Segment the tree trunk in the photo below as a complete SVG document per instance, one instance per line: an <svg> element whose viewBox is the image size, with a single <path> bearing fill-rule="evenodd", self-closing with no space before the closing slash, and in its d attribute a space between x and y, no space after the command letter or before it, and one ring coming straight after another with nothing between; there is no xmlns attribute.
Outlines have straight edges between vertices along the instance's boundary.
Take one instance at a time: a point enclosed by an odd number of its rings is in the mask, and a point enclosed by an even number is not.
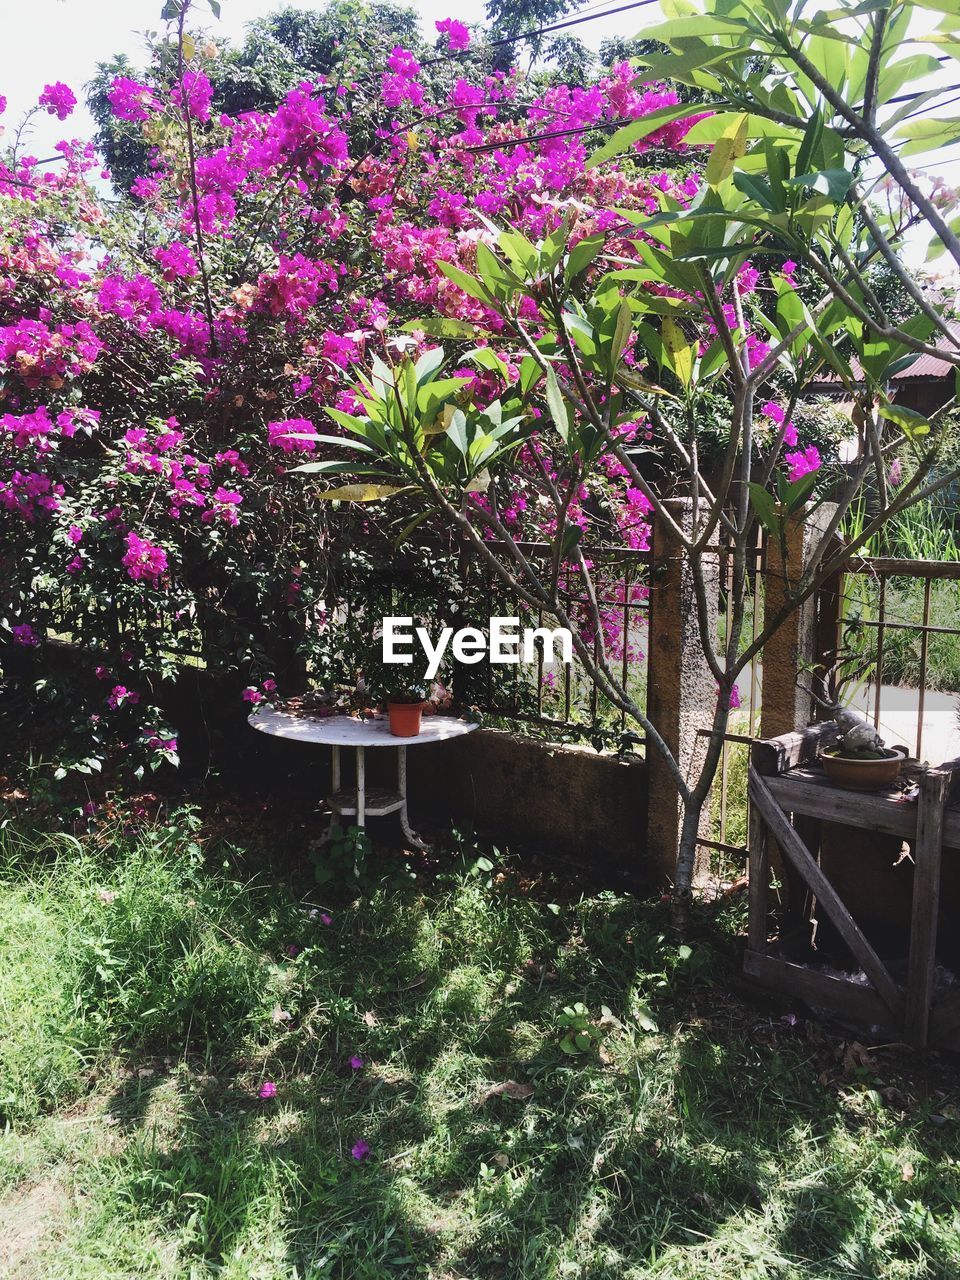
<svg viewBox="0 0 960 1280"><path fill-rule="evenodd" d="M692 900L692 880L696 859L702 814L706 800L696 795L684 802L678 854L675 887L672 902L672 924L678 932L683 933L688 926L690 907Z"/></svg>

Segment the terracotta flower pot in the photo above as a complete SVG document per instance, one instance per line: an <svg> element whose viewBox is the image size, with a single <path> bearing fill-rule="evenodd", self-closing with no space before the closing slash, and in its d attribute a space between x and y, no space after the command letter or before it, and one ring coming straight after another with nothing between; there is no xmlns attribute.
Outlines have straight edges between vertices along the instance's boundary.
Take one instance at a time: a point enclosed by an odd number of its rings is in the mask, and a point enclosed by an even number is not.
<svg viewBox="0 0 960 1280"><path fill-rule="evenodd" d="M391 734L400 737L414 737L419 735L424 702L402 702L388 701L389 726Z"/></svg>
<svg viewBox="0 0 960 1280"><path fill-rule="evenodd" d="M820 758L827 776L839 786L857 790L878 790L892 786L899 776L902 762L907 757L907 747L885 748L876 758L844 756L835 748L822 753Z"/></svg>

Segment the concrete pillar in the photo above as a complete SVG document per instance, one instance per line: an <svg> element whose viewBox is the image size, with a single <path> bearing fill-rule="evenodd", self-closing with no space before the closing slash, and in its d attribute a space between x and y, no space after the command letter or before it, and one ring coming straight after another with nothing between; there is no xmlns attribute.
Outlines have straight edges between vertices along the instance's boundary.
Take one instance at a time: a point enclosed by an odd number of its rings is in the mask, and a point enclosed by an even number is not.
<svg viewBox="0 0 960 1280"><path fill-rule="evenodd" d="M695 782L706 746L706 739L696 731L710 728L717 697L717 683L704 658L691 569L686 555L655 516L653 530L653 554L650 580L647 715L678 761L685 778ZM682 809L674 780L656 747L649 745L646 751L649 786L647 852L650 876L660 887L671 884L675 869ZM704 552L703 566L711 632L716 637L720 571L717 553ZM692 502L687 498L670 500L665 504L675 522L689 532L692 522ZM710 862L706 850L697 865L695 880L705 879ZM706 812L704 826L710 822Z"/></svg>
<svg viewBox="0 0 960 1280"><path fill-rule="evenodd" d="M769 738L803 728L813 720L825 718L808 691L812 683L811 667L823 675L825 668L825 651L837 647L841 586L835 579L824 592L814 594L787 618L768 641L762 653L762 677L760 737ZM787 523L782 543L774 536L767 538L764 583L764 620L774 617L798 582L811 549L821 538L835 510L832 504L824 504L811 513L805 513ZM771 838L767 843L767 853L774 878L779 884L782 928L800 924L807 899L806 888ZM804 820L797 819L798 832L804 837Z"/></svg>
<svg viewBox="0 0 960 1280"><path fill-rule="evenodd" d="M787 618L766 644L762 656L762 691L760 737L767 738L801 729L816 718L817 705L807 691L812 683L811 666L822 673L825 647L835 647L840 592L834 583L833 590L810 598ZM811 513L787 522L783 545L773 535L767 539L764 581L764 618L772 618L782 606L802 574L808 553L821 538L834 513L833 504L823 504ZM832 634L833 640L830 646L824 644ZM827 616L833 610L833 619Z"/></svg>

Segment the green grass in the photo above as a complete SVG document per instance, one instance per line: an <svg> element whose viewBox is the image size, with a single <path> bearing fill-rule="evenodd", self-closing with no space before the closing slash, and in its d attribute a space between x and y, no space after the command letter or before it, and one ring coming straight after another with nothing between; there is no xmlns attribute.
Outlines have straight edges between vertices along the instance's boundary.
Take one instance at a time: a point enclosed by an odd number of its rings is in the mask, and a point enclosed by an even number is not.
<svg viewBox="0 0 960 1280"><path fill-rule="evenodd" d="M881 1051L865 1061L812 1022L790 1026L733 994L740 906L700 920L687 949L670 937L661 905L539 880L451 857L447 870L416 881L375 860L366 886L344 885L336 901L323 901L293 861L254 837L245 851L199 839L181 823L164 831L25 841L8 834L0 867L0 1093L8 1127L0 1141L0 1275L48 1280L291 1280L412 1278L490 1280L797 1280L943 1278L960 1274L960 1120L949 1066ZM564 1053L563 1008L579 1001L589 1010L589 1050ZM360 1163L349 1152L361 1138L372 1154ZM276 1098L257 1097L264 1080L277 1083ZM315 909L330 910L332 924L309 918Z"/></svg>

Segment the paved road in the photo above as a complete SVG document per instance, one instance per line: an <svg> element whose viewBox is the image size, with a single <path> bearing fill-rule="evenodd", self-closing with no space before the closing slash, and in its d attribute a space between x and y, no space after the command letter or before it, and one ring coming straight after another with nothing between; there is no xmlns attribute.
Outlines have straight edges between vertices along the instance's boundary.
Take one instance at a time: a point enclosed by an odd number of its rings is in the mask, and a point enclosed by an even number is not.
<svg viewBox="0 0 960 1280"><path fill-rule="evenodd" d="M927 691L924 698L922 734L919 756L934 765L960 756L960 720L957 713L960 708L960 695L951 693ZM917 736L919 705L918 690L884 685L881 690L880 732L888 743L901 743L909 746L912 754L917 753ZM874 704L874 690L870 688L860 693L853 707L872 720Z"/></svg>

